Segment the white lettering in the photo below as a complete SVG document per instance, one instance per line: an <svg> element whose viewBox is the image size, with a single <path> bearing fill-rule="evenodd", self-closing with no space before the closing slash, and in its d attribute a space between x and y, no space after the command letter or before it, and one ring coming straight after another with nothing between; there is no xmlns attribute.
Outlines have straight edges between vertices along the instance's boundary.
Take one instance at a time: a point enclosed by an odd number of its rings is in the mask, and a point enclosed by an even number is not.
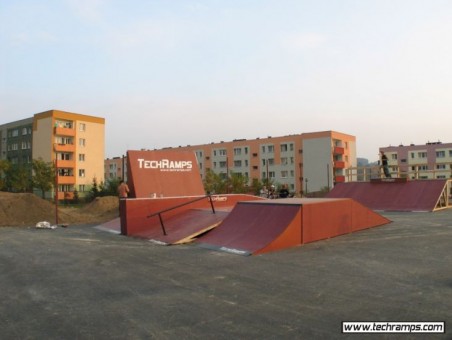
<svg viewBox="0 0 452 340"><path fill-rule="evenodd" d="M138 162L138 167L141 169L160 169L160 171L190 171L193 167L192 161L171 161L167 159L157 160L146 160L141 158L137 160Z"/></svg>

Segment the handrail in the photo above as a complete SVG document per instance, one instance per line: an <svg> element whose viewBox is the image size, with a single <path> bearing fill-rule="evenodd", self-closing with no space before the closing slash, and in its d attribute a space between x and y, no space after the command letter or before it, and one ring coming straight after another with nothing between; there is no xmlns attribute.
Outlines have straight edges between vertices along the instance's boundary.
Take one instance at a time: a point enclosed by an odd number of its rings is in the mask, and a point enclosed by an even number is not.
<svg viewBox="0 0 452 340"><path fill-rule="evenodd" d="M408 166L389 165L390 172L393 176L400 177L406 177L411 180L426 179L435 179L438 175L446 178L442 179L448 179L452 178L452 163L446 163L450 164L449 168L426 170L419 168L426 165L412 164ZM368 181L373 178L383 178L384 176L381 165L373 165L371 166L360 166L347 168L345 176L348 182L352 182L359 181L357 182Z"/></svg>
<svg viewBox="0 0 452 340"><path fill-rule="evenodd" d="M214 213L215 215L215 209L213 203L213 201L210 194L207 195L203 196L177 205L169 208L164 209L154 213L147 216L147 218L150 218L158 215L163 233L166 237L167 233L163 222L162 216L161 214L181 207L202 200L209 197L209 201L211 205L213 215Z"/></svg>

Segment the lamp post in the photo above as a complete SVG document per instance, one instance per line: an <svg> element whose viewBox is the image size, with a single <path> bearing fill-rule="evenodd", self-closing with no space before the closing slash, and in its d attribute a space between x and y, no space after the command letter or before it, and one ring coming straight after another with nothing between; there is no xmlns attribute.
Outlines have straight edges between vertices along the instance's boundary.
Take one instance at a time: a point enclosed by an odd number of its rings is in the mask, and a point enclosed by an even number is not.
<svg viewBox="0 0 452 340"><path fill-rule="evenodd" d="M305 181L305 195L309 194L308 193L308 178L306 178Z"/></svg>
<svg viewBox="0 0 452 340"><path fill-rule="evenodd" d="M268 159L266 159L266 177L267 187L267 191L269 188L269 172L268 163Z"/></svg>
<svg viewBox="0 0 452 340"><path fill-rule="evenodd" d="M58 156L56 146L56 144L54 144L55 158L55 224L58 225L58 182L58 173L59 175L58 168Z"/></svg>

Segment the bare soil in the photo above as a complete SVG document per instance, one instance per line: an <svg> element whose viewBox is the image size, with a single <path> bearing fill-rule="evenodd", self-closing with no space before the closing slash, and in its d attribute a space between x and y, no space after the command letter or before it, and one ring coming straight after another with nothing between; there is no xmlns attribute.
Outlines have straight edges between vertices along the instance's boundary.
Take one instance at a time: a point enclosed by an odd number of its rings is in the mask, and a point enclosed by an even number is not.
<svg viewBox="0 0 452 340"><path fill-rule="evenodd" d="M45 200L34 194L28 193L16 193L0 192L0 226L25 226L36 225L36 223L44 221L54 224L56 220L56 212L54 203ZM118 217L118 198L114 196L97 197L93 202L80 207L74 207L59 205L58 210L58 220L59 224L82 224L101 223L106 222Z"/></svg>

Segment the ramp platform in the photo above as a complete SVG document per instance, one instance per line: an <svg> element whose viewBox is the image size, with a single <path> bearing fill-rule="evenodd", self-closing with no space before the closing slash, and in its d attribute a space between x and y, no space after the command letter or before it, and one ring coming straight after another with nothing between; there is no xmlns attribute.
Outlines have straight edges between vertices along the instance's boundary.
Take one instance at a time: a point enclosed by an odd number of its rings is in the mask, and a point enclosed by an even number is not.
<svg viewBox="0 0 452 340"><path fill-rule="evenodd" d="M240 255L246 255L259 254L301 245L307 243L389 223L389 220L350 199L303 199L292 198L286 199L259 201L238 202L231 212L218 227L196 240L197 245L205 248L223 251Z"/></svg>
<svg viewBox="0 0 452 340"><path fill-rule="evenodd" d="M450 200L451 192L451 180L445 180L441 179L435 180L425 180L399 181L387 179L384 181L338 183L327 195L328 198L351 198L373 210L382 211L427 211L429 212L452 207Z"/></svg>

